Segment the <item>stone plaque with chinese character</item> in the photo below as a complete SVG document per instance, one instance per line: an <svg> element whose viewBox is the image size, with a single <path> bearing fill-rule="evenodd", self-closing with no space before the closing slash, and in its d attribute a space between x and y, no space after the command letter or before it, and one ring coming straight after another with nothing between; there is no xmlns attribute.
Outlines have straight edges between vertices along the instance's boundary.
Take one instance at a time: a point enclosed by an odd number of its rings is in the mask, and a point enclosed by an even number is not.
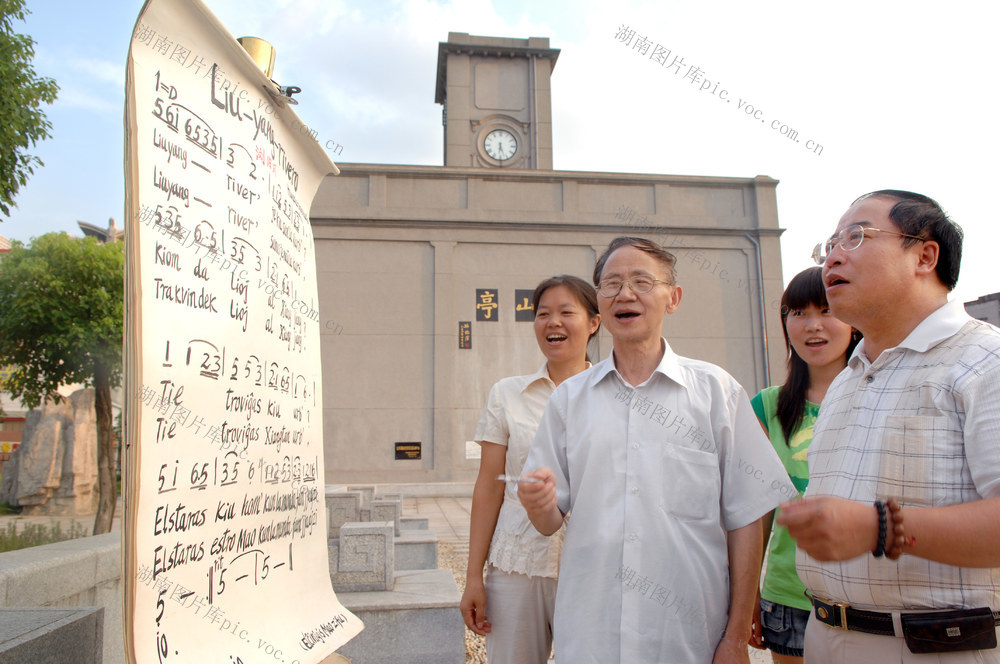
<svg viewBox="0 0 1000 664"><path fill-rule="evenodd" d="M534 320L534 311L532 301L534 293L534 289L515 289L515 321L520 322L530 322Z"/></svg>
<svg viewBox="0 0 1000 664"><path fill-rule="evenodd" d="M476 289L476 321L490 321L494 322L499 319L498 310L498 290L488 288L484 289Z"/></svg>

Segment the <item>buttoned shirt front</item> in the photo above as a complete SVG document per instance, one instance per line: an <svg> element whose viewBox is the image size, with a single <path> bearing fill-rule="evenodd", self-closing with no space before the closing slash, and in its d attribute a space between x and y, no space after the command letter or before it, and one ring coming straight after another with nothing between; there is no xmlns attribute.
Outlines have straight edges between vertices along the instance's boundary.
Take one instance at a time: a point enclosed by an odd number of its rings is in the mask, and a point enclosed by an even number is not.
<svg viewBox="0 0 1000 664"><path fill-rule="evenodd" d="M491 390L475 432L475 440L489 442L506 446L505 474L516 477L520 476L544 409L555 387L547 371L546 364L531 375L507 377L497 382ZM517 484L507 483L503 500L489 551L488 562L499 570L531 576L554 577L558 576L562 540L561 531L550 537L543 536L533 528L517 496Z"/></svg>
<svg viewBox="0 0 1000 664"><path fill-rule="evenodd" d="M556 605L554 632L558 659L575 663L710 662L726 624L729 598L727 531L751 524L795 490L759 425L743 388L719 367L675 355L664 340L665 354L649 380L634 388L624 381L610 358L561 384L551 397L524 469L548 466L556 475L559 510L572 513L566 530Z"/></svg>
<svg viewBox="0 0 1000 664"><path fill-rule="evenodd" d="M1000 496L1000 330L968 316L959 302L946 304L923 320L897 347L884 350L873 362L866 356L864 341L857 347L846 368L831 385L823 402L808 455L810 481L806 496L836 496L871 504L874 500L894 497L905 507L938 507ZM865 555L847 561L820 563L799 549L796 563L801 579L814 595L870 610L973 608L987 606L1000 611L1000 569L962 568L905 555L896 561Z"/></svg>

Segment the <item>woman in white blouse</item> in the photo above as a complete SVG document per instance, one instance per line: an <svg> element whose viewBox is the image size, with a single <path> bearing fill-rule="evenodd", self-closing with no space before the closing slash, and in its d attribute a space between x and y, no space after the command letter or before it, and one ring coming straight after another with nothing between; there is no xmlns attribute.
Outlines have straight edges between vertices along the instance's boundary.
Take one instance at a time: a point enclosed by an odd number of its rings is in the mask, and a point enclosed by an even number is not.
<svg viewBox="0 0 1000 664"><path fill-rule="evenodd" d="M563 380L588 368L587 346L601 325L596 294L592 285L576 277L563 275L543 280L533 294L535 336L547 362L534 374L504 378L493 386L474 435L482 450L480 469L473 496L466 587L461 602L462 617L470 630L485 637L489 664L545 664L550 653L557 577L562 541L561 532L549 538L539 534L531 524L516 495L517 485L497 480L497 475L519 476L549 396ZM484 583L483 566L488 562L488 570Z"/></svg>

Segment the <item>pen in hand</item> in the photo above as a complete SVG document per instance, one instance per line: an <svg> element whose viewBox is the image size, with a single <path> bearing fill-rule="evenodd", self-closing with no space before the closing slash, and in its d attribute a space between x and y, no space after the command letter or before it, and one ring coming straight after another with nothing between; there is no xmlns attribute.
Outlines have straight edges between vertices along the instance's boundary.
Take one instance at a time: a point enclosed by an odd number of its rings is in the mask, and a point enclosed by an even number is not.
<svg viewBox="0 0 1000 664"><path fill-rule="evenodd" d="M521 477L501 474L496 477L496 480L515 484L524 483L528 484L535 483L542 483L542 480L534 477L522 476Z"/></svg>

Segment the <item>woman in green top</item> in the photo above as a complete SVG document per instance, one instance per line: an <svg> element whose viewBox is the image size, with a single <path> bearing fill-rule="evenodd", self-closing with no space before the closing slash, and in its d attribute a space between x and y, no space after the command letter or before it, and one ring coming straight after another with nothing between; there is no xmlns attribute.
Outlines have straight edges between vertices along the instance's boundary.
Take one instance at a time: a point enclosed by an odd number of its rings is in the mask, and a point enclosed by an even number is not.
<svg viewBox="0 0 1000 664"><path fill-rule="evenodd" d="M788 356L788 376L784 385L765 388L751 400L756 414L800 495L805 492L808 481L807 454L820 404L831 382L843 368L860 338L859 333L832 315L828 306L820 268L810 268L796 275L785 290L781 302L781 315ZM760 595L760 613L753 622L753 645L770 649L776 664L803 662L804 631L811 607L795 568L795 543L784 526L774 524L767 557L766 573ZM765 540L771 535L774 512L763 519Z"/></svg>

